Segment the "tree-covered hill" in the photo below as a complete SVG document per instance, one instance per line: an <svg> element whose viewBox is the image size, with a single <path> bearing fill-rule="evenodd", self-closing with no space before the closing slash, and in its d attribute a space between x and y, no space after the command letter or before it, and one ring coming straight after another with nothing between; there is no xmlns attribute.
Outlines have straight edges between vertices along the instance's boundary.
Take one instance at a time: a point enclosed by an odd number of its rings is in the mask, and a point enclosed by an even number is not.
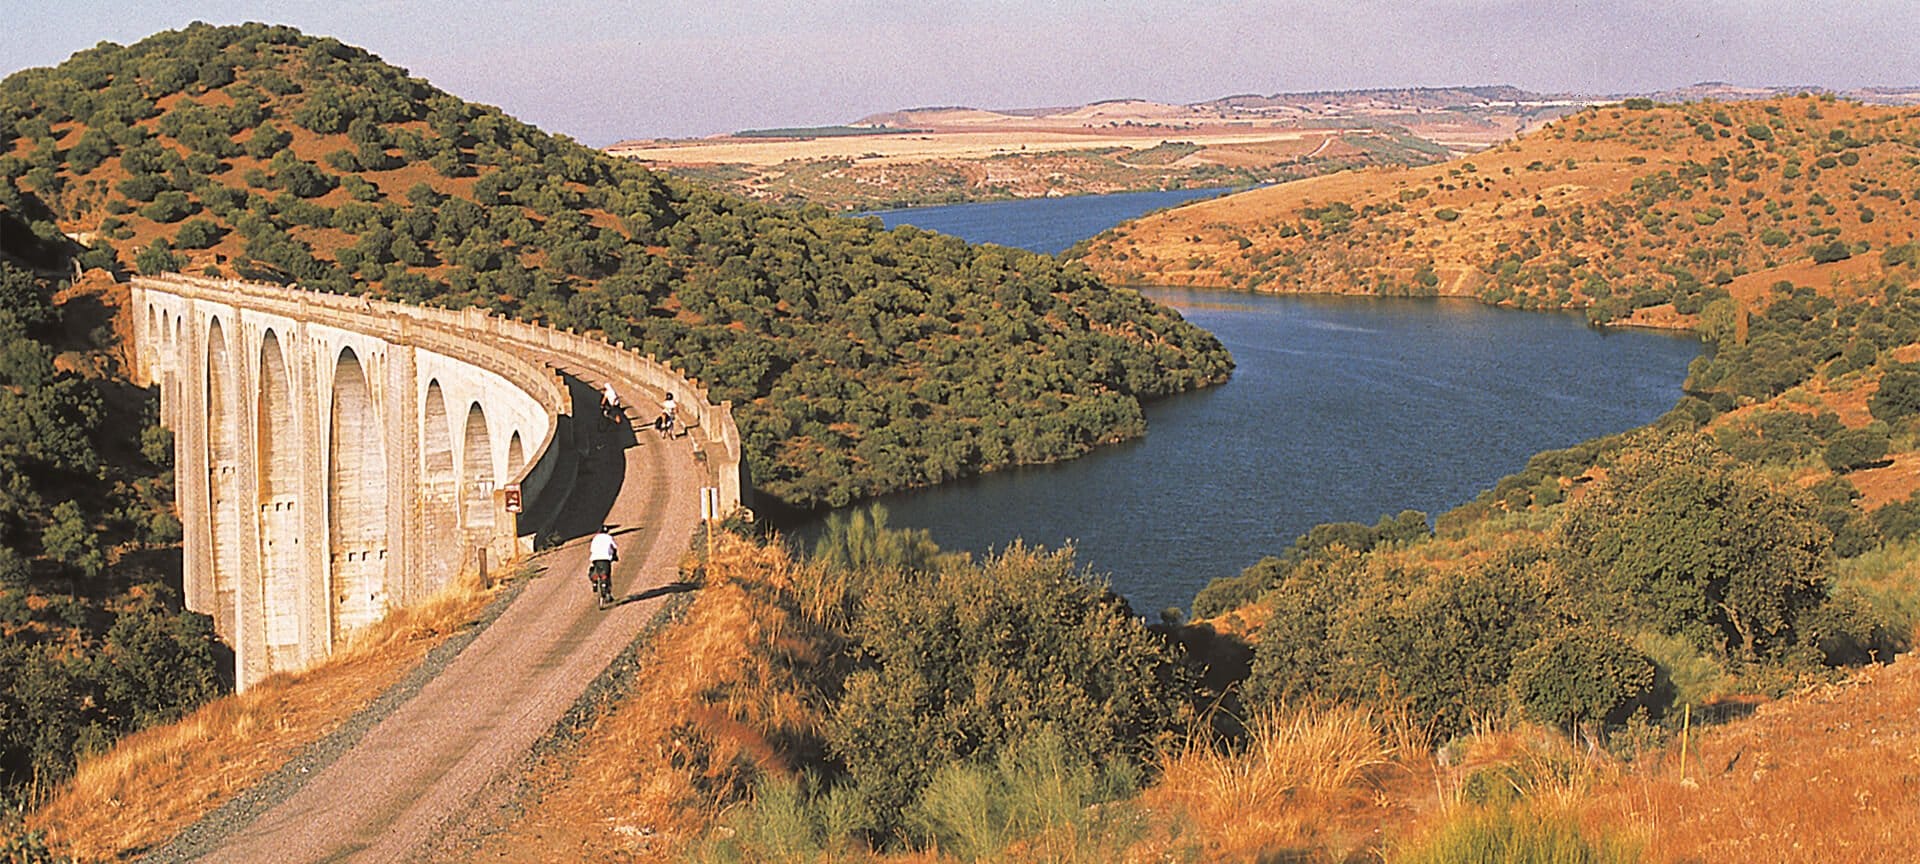
<svg viewBox="0 0 1920 864"><path fill-rule="evenodd" d="M1780 277L1806 283L1805 268L1910 245L1920 228L1920 112L1846 102L1827 96L1799 96L1752 102L1661 105L1640 99L1570 115L1539 131L1471 157L1431 167L1354 172L1243 193L1135 222L1087 244L1085 259L1094 269L1115 279L1225 286L1280 292L1466 296L1527 308L1584 308L1594 321L1691 326L1716 298L1761 296ZM1876 269L1864 259L1848 277Z"/></svg>
<svg viewBox="0 0 1920 864"><path fill-rule="evenodd" d="M84 285L56 306L50 281L10 260L17 249L10 233L0 256L0 823L24 792L43 791L65 776L78 756L101 749L120 734L151 723L167 721L224 689L211 618L181 610L177 548L181 526L172 514L171 437L154 422L154 401L110 376L114 360L85 325L91 299Z"/></svg>
<svg viewBox="0 0 1920 864"><path fill-rule="evenodd" d="M1109 288L1083 268L1041 256L833 216L819 209L781 211L664 178L440 91L362 50L283 27L195 25L124 47L105 42L54 68L24 70L0 83L0 217L54 248L76 237L90 265L222 274L447 306L478 305L549 323L597 331L665 358L735 405L755 483L763 491L794 505L842 504L859 497L1018 464L1059 460L1144 430L1139 400L1221 381L1231 363L1215 339L1129 290Z"/></svg>
<svg viewBox="0 0 1920 864"><path fill-rule="evenodd" d="M1414 294L1454 293L1534 308L1585 307L1591 319L1690 327L1712 347L1693 363L1676 408L1648 427L1534 455L1525 468L1433 522L1421 515L1319 526L1234 577L1215 580L1194 599L1193 614L1251 655L1237 694L1254 709L1325 699L1407 711L1444 739L1488 717L1523 717L1622 741L1642 732L1670 735L1676 721L1735 694L1779 694L1847 667L1909 652L1920 630L1920 301L1920 213L1920 114L1807 96L1751 104L1659 106L1635 103L1573 115L1544 132L1455 164L1416 172L1363 172L1237 196L1143 220L1089 245L1099 269L1139 272L1300 292Z"/></svg>

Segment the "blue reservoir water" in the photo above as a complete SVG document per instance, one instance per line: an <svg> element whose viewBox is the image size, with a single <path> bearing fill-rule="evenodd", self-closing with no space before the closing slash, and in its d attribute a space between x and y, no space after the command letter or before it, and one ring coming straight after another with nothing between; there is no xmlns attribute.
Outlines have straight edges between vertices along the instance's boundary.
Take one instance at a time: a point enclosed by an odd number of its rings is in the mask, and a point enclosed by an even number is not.
<svg viewBox="0 0 1920 864"><path fill-rule="evenodd" d="M1041 198L879 211L863 215L878 216L888 229L908 224L957 236L975 243L994 243L1054 255L1121 222L1190 201L1222 195L1229 189L1205 188L1052 198Z"/></svg>
<svg viewBox="0 0 1920 864"><path fill-rule="evenodd" d="M1079 563L1106 575L1140 615L1189 605L1196 591L1214 577L1233 575L1322 521L1363 521L1410 508L1436 515L1471 499L1536 453L1649 423L1674 405L1697 340L1645 331L1594 331L1577 315L1510 311L1467 301L1281 297L1172 289L1146 291L1221 339L1238 363L1229 383L1148 405L1149 434L1067 463L1008 471L882 499L895 526L927 528L943 548L987 553L1018 539L1051 547L1073 543ZM987 204L897 212L891 217L980 241L964 233ZM1108 202L1072 198L1020 203L1060 209L1064 221ZM804 544L818 521L783 527ZM1052 227L1035 246L1059 244Z"/></svg>

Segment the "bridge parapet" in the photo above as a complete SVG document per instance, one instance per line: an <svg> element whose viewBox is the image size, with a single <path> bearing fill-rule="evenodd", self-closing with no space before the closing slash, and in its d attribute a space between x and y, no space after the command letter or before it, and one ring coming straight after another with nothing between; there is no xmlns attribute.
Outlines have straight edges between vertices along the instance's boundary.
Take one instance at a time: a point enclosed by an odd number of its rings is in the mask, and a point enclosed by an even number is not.
<svg viewBox="0 0 1920 864"><path fill-rule="evenodd" d="M739 436L727 404L710 404L706 391L657 360L594 338L469 309L422 307L271 285L170 275L132 279L136 381L162 388L162 419L176 434L177 497L184 529L187 602L214 617L217 629L233 643L242 687L274 672L305 667L387 611L433 594L483 555L496 561L532 551L532 534L565 503L578 457L564 431L578 412L555 368L582 367L676 398L727 512L741 505L743 483ZM510 506L508 485L518 486L520 507Z"/></svg>

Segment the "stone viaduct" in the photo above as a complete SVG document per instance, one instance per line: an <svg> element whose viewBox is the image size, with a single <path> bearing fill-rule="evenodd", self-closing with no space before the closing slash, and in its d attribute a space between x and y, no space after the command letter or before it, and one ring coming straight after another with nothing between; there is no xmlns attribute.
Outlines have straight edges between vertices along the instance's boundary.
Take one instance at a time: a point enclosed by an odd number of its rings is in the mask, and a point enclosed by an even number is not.
<svg viewBox="0 0 1920 864"><path fill-rule="evenodd" d="M236 654L235 681L242 688L276 672L305 669L391 610L427 598L467 572L527 555L567 502L584 439L573 417L597 415L597 404L575 405L575 395L592 392L561 377L631 382L647 390L628 399L673 393L724 515L741 506L745 482L738 434L727 403L710 404L705 391L656 360L592 337L495 316L478 309L445 310L250 283L168 275L132 279L136 384L160 387L161 420L175 435L176 498L184 535L184 581L187 606L209 614Z"/></svg>

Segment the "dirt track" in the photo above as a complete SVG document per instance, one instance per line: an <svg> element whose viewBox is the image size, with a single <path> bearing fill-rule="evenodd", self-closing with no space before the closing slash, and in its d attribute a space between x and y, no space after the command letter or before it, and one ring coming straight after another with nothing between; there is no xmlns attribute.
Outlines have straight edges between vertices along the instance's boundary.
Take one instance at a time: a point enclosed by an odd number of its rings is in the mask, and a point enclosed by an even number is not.
<svg viewBox="0 0 1920 864"><path fill-rule="evenodd" d="M628 427L613 427L584 459L573 511L563 514L563 535L574 538L536 558L537 574L497 618L440 671L336 758L295 777L259 814L241 814L229 824L200 824L149 859L236 862L403 861L426 855L445 832L505 796L493 794L512 782L534 743L555 726L588 685L652 619L698 520L698 490L704 478L686 438L662 441L649 428L636 436ZM627 602L599 611L585 581L586 544L578 526L603 521L586 507L616 526L621 553L613 584ZM655 402L644 397L633 413L651 417ZM615 381L625 394L644 392L631 382Z"/></svg>

